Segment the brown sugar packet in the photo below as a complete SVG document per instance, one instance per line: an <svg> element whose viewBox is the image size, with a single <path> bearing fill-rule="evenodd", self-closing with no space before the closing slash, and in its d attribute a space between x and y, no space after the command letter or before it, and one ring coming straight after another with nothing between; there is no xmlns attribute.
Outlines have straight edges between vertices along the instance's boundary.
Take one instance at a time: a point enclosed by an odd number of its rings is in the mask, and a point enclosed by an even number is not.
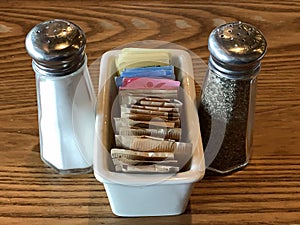
<svg viewBox="0 0 300 225"><path fill-rule="evenodd" d="M120 165L115 165L115 170L118 172L137 173L176 173L179 171L179 167L175 166L157 165L158 164L146 165L136 165L122 164L118 164Z"/></svg>
<svg viewBox="0 0 300 225"><path fill-rule="evenodd" d="M160 161L168 159L174 159L174 153L172 152L142 152L125 149L116 148L112 148L114 149L111 149L111 155L112 159L118 158L122 158L135 160L154 161Z"/></svg>
<svg viewBox="0 0 300 225"><path fill-rule="evenodd" d="M145 97L147 98L141 98L138 102L139 105L148 106L165 107L173 107L180 108L182 107L182 103L179 100L175 99L171 99L168 101L163 101L167 99L164 99L149 97Z"/></svg>
<svg viewBox="0 0 300 225"><path fill-rule="evenodd" d="M174 122L180 124L180 118L178 117L171 117L159 115L140 114L134 113L126 113L122 112L121 114L121 118L128 118L133 120L148 121L153 120L151 119L157 118L167 122L167 121Z"/></svg>
<svg viewBox="0 0 300 225"><path fill-rule="evenodd" d="M126 127L143 128L174 128L175 126L175 122L165 122L161 120L142 121L134 120L126 118L114 118L115 122L116 131L120 130L119 129L119 127Z"/></svg>
<svg viewBox="0 0 300 225"><path fill-rule="evenodd" d="M135 165L148 165L155 164L164 165L168 165L177 166L178 160L170 159L164 159L160 161L149 160L145 160L129 159L124 157L120 157L118 158L113 158L113 161L114 165L122 164Z"/></svg>
<svg viewBox="0 0 300 225"><path fill-rule="evenodd" d="M162 112L174 113L178 113L180 112L180 108L178 107L173 107L175 106L169 107L164 107L154 106L140 105L135 104L131 105L127 105L127 107L129 107L133 109L143 109Z"/></svg>
<svg viewBox="0 0 300 225"><path fill-rule="evenodd" d="M143 96L145 97L141 99L143 100L147 100L155 102L171 102L175 99L170 98L166 98L166 96L163 97L163 98L160 96L156 97L158 96Z"/></svg>
<svg viewBox="0 0 300 225"><path fill-rule="evenodd" d="M172 109L174 108L167 108L171 110L168 111L164 110L160 110L164 108L162 107L152 107L157 109L155 109L143 108L143 106L139 107L134 107L139 105L132 105L125 104L121 105L121 114L141 114L155 116L162 116L162 117L171 119L174 118L179 118L180 115L179 112L173 112Z"/></svg>
<svg viewBox="0 0 300 225"><path fill-rule="evenodd" d="M173 118L169 119L168 117L160 116L154 116L142 114L130 114L124 113L120 115L122 118L126 118L137 121L152 121L156 120L166 122L172 122L176 125L173 125L178 128L179 126L180 128L180 118Z"/></svg>
<svg viewBox="0 0 300 225"><path fill-rule="evenodd" d="M181 138L181 128L167 128L147 129L140 128L126 127L119 127L118 132L119 135L128 136L147 136L158 137L166 139L170 139L172 140L179 141Z"/></svg>
<svg viewBox="0 0 300 225"><path fill-rule="evenodd" d="M165 139L146 136L138 136L140 137L134 136L127 136L115 135L116 146L120 148L130 149L132 150L148 152L174 152L176 143L175 141L163 140Z"/></svg>
<svg viewBox="0 0 300 225"><path fill-rule="evenodd" d="M180 153L189 152L190 149L192 149L192 144L190 143L176 142L172 140L166 140L162 138L158 138L146 136L142 136L138 137L134 136L127 136L115 135L116 146L122 148L134 150L138 151L153 152L178 152Z"/></svg>
<svg viewBox="0 0 300 225"><path fill-rule="evenodd" d="M136 104L142 99L149 98L147 99L158 100L163 101L163 97L162 99L161 96L164 96L164 99L171 100L177 99L177 90L146 90L140 89L142 90L121 90L119 91L120 101L120 105L125 104Z"/></svg>

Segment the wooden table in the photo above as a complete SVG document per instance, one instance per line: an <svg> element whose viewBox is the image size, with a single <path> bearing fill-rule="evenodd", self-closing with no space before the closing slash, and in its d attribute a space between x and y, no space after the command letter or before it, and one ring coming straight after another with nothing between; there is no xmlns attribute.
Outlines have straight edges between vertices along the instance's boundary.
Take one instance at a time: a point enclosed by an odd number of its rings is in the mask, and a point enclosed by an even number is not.
<svg viewBox="0 0 300 225"><path fill-rule="evenodd" d="M71 224L222 224L300 224L300 2L296 0L261 2L256 0L240 1L234 0L212 1L71 1L35 1L0 1L0 8L0 160L0 224ZM262 69L258 79L257 102L255 120L253 155L249 165L245 169L225 177L208 176L196 184L186 212L180 216L144 218L119 218L112 214L104 188L94 177L92 173L78 176L63 176L57 174L42 163L39 154L39 148L35 80L31 65L31 60L24 49L24 39L29 30L38 23L52 18L62 18L70 20L81 26L86 33L88 42L86 50L89 60L89 65L106 51L127 43L140 40L156 40L172 42L191 50L207 63L209 53L207 49L207 38L212 29L223 23L240 20L254 25L262 31L268 40L268 51L262 63ZM196 73L196 78L201 80L201 75Z"/></svg>

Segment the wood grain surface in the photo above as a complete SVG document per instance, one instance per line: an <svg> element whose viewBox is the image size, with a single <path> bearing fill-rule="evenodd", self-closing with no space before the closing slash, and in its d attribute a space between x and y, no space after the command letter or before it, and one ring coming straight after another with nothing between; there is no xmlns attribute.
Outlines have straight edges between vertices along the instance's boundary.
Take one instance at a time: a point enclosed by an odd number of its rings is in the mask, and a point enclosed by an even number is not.
<svg viewBox="0 0 300 225"><path fill-rule="evenodd" d="M69 1L0 1L0 175L0 224L63 224L67 225L88 224L188 224L300 224L300 0L276 1L263 1L255 0L241 1L233 0L211 1ZM225 177L207 176L195 185L186 212L179 216L143 218L120 218L112 214L104 188L94 177L92 173L78 176L63 176L57 174L40 161L39 148L35 80L30 58L27 54L24 45L25 36L34 25L52 18L61 18L70 20L81 26L86 33L88 43L86 49L90 66L106 51L132 42L144 40L157 40L175 43L192 51L206 63L208 59L207 41L210 31L222 23L240 20L255 25L264 33L268 42L268 51L262 63L262 68L258 81L257 99L255 119L253 155L249 165L245 169ZM194 75L200 87L203 77L203 72L198 72ZM196 69L202 66L194 65Z"/></svg>

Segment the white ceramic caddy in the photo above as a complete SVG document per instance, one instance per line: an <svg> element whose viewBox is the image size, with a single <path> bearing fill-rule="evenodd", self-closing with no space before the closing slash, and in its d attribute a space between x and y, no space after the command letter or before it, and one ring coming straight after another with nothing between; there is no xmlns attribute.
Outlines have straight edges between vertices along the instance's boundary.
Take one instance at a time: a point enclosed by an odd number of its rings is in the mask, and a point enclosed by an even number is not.
<svg viewBox="0 0 300 225"><path fill-rule="evenodd" d="M112 108L118 92L114 81L114 77L117 70L115 66L115 59L122 50L114 50L106 52L101 58L98 99L96 122L94 164L94 174L97 180L103 183L112 209L113 213L119 216L131 217L144 216L152 216L175 215L180 214L184 212L188 203L194 183L201 179L204 175L205 167L198 115L196 105L196 98L192 62L189 53L183 50L172 49L168 49L171 55L171 63L176 68L175 72L177 80L181 81L182 90L185 94L182 95L183 107L184 125L185 127L183 133L185 137L183 141L193 143L193 148L192 157L189 157L189 164L188 168L175 174L140 174L115 172L113 163L110 154L110 149L114 147L114 135L112 113Z"/></svg>

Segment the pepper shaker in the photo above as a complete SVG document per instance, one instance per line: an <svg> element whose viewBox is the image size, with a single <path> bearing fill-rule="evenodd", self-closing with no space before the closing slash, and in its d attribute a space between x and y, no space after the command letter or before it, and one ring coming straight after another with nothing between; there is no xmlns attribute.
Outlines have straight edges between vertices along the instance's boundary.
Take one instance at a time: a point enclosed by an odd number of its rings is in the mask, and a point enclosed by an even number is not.
<svg viewBox="0 0 300 225"><path fill-rule="evenodd" d="M201 131L205 153L206 166L208 170L212 171L219 174L226 174L242 168L248 164L251 154L252 138L256 96L257 76L260 70L261 65L260 61L265 54L267 46L266 40L261 32L253 26L242 22L235 22L222 25L213 30L209 36L208 45L210 53L209 63L207 73L203 84L199 110L199 114Z"/></svg>
<svg viewBox="0 0 300 225"><path fill-rule="evenodd" d="M35 26L28 34L25 41L27 51L32 58L32 67L35 72L37 93L40 146L40 152L42 161L60 173L83 173L91 171L92 167L94 125L95 117L95 105L96 99L87 66L87 57L84 51L86 43L85 34L77 25L68 21L55 19L55 20L46 21Z"/></svg>

